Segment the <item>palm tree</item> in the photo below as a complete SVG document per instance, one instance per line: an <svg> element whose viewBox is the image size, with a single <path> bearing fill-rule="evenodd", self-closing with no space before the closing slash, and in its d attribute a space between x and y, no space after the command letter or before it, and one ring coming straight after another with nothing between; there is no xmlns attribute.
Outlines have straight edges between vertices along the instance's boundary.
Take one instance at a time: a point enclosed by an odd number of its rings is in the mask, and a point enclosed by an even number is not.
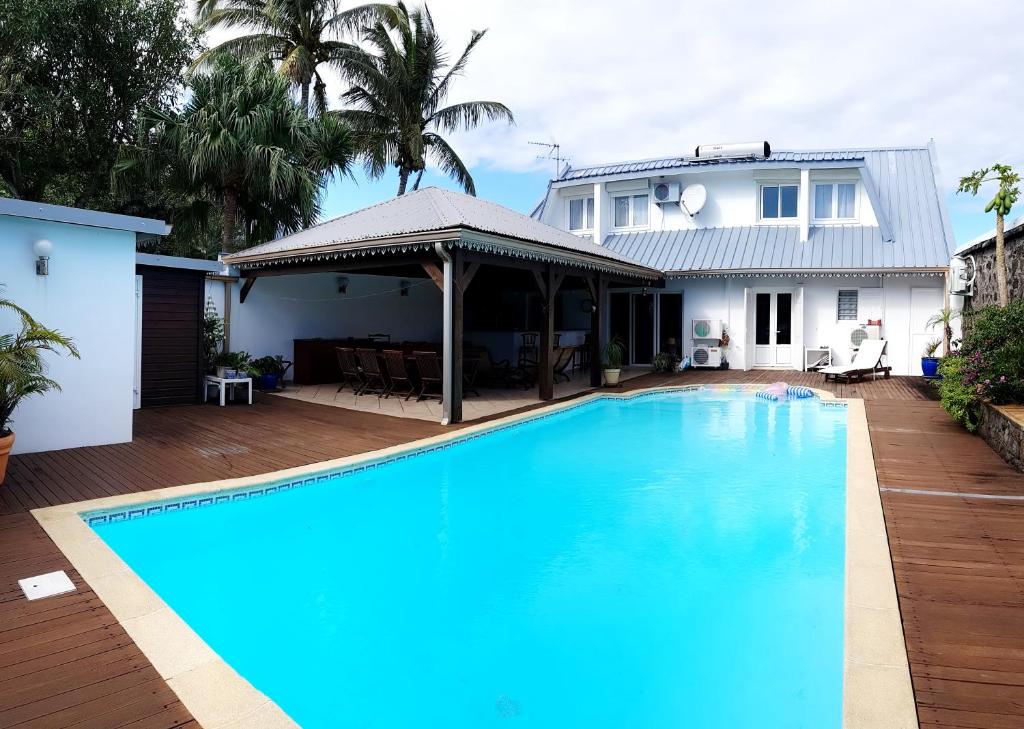
<svg viewBox="0 0 1024 729"><path fill-rule="evenodd" d="M363 50L346 58L340 66L351 86L342 98L346 108L337 114L351 125L370 177L380 177L389 166L397 168L399 175L398 195L405 194L410 175L417 173L413 189L417 189L429 156L469 194L475 195L475 184L466 166L441 134L477 127L484 119L514 122L513 113L503 104L492 101L472 101L443 106L456 77L463 73L472 52L487 31L473 31L468 44L454 63L447 67L448 58L426 5L410 12L400 1L386 17L363 29L363 38L373 51Z"/></svg>
<svg viewBox="0 0 1024 729"><path fill-rule="evenodd" d="M277 232L291 232L310 225L318 215L323 184L337 172L346 173L354 151L349 131L339 119L328 116L309 118L289 97L287 80L274 73L268 59L243 61L225 54L214 59L210 72L191 77L191 97L181 112L150 110L143 115L139 146L124 149L114 169L114 188L130 186L136 175L162 175L181 189L175 191L192 206L198 201L210 201L220 206L221 244L223 251L237 250L239 241L267 240Z"/></svg>
<svg viewBox="0 0 1024 729"><path fill-rule="evenodd" d="M279 72L300 89L300 105L308 116L311 84L316 108L322 114L326 108L326 86L319 70L320 65L336 63L356 50L354 46L339 39L344 33L372 21L378 15L386 14L386 6L379 4L367 4L339 12L337 0L199 0L197 5L198 27L204 31L222 28L245 28L252 33L225 41L199 55L193 65L193 70L208 64L219 54L227 52L243 57L263 56L280 63Z"/></svg>
<svg viewBox="0 0 1024 729"><path fill-rule="evenodd" d="M1009 295L1005 257L1004 220L1009 214L1020 193L1019 185L1021 177L1009 165L995 164L990 167L974 171L969 175L961 178L957 193L968 192L973 195L977 195L982 184L992 181L997 182L997 190L994 197L985 208L986 213L994 211L996 215L995 256L995 267L998 303L999 307L1006 307L1009 302Z"/></svg>
<svg viewBox="0 0 1024 729"><path fill-rule="evenodd" d="M953 334L952 325L954 321L960 318L960 311L955 311L947 306L928 319L925 326L930 329L936 326L941 326L943 333L942 343L944 356L950 354Z"/></svg>

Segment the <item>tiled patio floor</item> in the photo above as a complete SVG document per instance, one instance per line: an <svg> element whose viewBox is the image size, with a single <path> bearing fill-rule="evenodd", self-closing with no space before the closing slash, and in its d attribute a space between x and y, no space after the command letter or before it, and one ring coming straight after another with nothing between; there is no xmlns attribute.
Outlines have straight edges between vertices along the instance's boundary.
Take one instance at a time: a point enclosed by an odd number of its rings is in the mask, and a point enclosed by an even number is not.
<svg viewBox="0 0 1024 729"><path fill-rule="evenodd" d="M348 387L339 392L337 383L316 385L291 385L277 396L319 404L372 413L430 421L441 421L441 404L436 398L419 401L414 397L407 400L401 397L380 398L375 395L355 395ZM500 414L539 403L536 389L480 388L479 395L463 397L463 419L467 422ZM558 399L575 395L590 389L589 372L577 371L569 382L561 382L554 385L554 398ZM623 381L649 373L649 367L622 370Z"/></svg>

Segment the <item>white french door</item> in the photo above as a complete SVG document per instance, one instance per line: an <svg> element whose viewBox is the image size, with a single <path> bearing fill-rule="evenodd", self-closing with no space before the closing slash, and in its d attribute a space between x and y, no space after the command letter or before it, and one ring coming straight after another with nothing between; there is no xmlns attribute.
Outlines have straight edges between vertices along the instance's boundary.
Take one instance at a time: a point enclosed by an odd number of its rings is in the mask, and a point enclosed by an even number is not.
<svg viewBox="0 0 1024 729"><path fill-rule="evenodd" d="M794 295L791 289L782 290L754 290L753 295L753 332L754 366L761 368L793 368L795 344L794 327Z"/></svg>

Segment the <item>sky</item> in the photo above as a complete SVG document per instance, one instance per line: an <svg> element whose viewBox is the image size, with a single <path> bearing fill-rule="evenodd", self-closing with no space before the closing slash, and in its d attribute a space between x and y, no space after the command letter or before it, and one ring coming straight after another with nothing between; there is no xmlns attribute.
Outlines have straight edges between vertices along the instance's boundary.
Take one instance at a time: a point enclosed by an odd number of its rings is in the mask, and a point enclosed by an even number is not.
<svg viewBox="0 0 1024 729"><path fill-rule="evenodd" d="M778 150L936 144L941 179L958 244L992 228L995 222L982 211L993 191L976 198L953 194L959 177L996 161L1015 165L1024 172L1024 137L1022 133L1024 46L1015 37L1024 20L1024 4L1018 0L865 0L842 2L791 0L787 3L641 0L626 3L589 0L433 0L428 6L452 56L460 52L472 29L489 29L448 101L499 100L513 109L516 125L492 124L450 136L450 141L471 169L479 195L527 213L540 198L555 166L533 142L557 141L572 165L687 154L702 143L766 140ZM357 169L352 177L331 182L325 197L324 217L332 217L390 197L397 189L397 174L370 181ZM456 186L432 169L421 184ZM328 75L333 106L344 87Z"/></svg>

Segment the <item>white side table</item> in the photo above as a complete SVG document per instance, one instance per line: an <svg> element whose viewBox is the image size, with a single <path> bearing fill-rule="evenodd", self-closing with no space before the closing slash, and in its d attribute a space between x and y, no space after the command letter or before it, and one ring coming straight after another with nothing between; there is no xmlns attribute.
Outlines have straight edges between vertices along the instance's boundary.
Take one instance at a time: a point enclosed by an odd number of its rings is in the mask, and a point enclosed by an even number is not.
<svg viewBox="0 0 1024 729"><path fill-rule="evenodd" d="M804 371L816 371L824 367L832 365L832 355L830 347L809 347L805 348L804 367Z"/></svg>
<svg viewBox="0 0 1024 729"><path fill-rule="evenodd" d="M215 385L219 391L219 403L221 407L225 406L226 402L225 398L227 389L230 388L230 394L232 401L235 397L235 389L236 385L243 385L247 386L248 392L248 404L252 405L252 378L247 377L241 378L222 378L211 375L205 377L206 386L204 396L204 402L209 400L210 385Z"/></svg>

